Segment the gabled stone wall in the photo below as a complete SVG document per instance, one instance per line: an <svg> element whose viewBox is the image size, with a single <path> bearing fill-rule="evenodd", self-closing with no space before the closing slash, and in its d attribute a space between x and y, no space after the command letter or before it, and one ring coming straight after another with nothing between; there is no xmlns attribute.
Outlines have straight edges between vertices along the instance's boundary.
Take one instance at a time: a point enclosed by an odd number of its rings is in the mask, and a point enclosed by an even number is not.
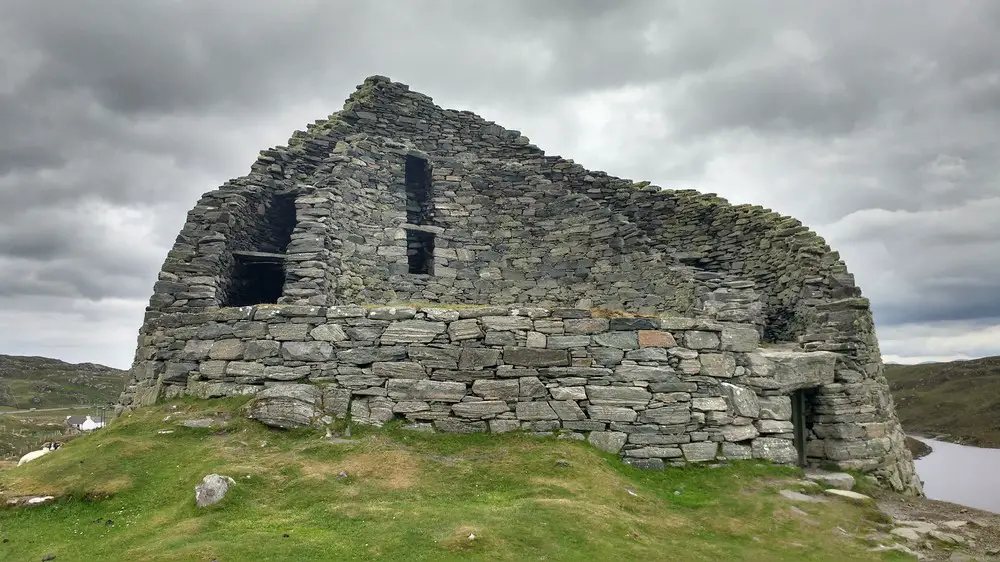
<svg viewBox="0 0 1000 562"><path fill-rule="evenodd" d="M470 112L441 109L428 97L380 76L367 79L337 113L293 134L288 146L264 150L248 174L205 195L191 212L159 276L142 329L133 378L122 399L124 405L160 382L147 378L148 340L160 320L188 313L213 313L225 301L232 271L232 253L255 246L252 228L262 201L276 193L296 193L297 223L286 257L286 285L280 303L320 306L361 303L387 304L403 300L477 304L518 303L522 306L602 306L646 313L677 312L703 319L750 324L771 344L835 353L834 379L821 384L812 399L808 453L811 463L831 462L871 472L896 490L921 492L885 380L870 308L839 256L801 222L752 205L733 205L711 194L667 190L614 177L544 153L517 131L505 129ZM433 262L443 275L419 276L405 273L405 194L403 190L403 161L408 154L426 158L433 169L436 212L428 226L439 237ZM609 228L587 230L576 215ZM596 235L611 228L607 245ZM549 248L548 260L534 252Z"/></svg>

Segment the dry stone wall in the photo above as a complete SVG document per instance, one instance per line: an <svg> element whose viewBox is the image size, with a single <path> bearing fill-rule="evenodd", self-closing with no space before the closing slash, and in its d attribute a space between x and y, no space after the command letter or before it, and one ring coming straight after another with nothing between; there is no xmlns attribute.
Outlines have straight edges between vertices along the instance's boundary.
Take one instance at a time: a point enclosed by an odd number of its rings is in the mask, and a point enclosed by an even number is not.
<svg viewBox="0 0 1000 562"><path fill-rule="evenodd" d="M280 428L321 425L349 416L353 422L378 425L402 417L410 428L448 432L501 432L521 430L585 439L641 467L656 468L672 463L758 458L786 464L797 463L789 391L832 381L835 354L757 349L759 335L753 326L677 317L594 318L590 310L495 307L439 308L333 306L325 307L278 305L164 315L151 324L151 332L142 345L144 377L158 382L158 392L135 396L135 407L161 396L195 395L205 398L252 393L249 415Z"/></svg>
<svg viewBox="0 0 1000 562"><path fill-rule="evenodd" d="M430 98L384 77L372 76L347 101L343 110L294 134L287 145L263 151L249 173L205 195L193 209L163 267L142 327L133 376L121 398L124 406L175 388L163 362L151 379L147 364L148 340L162 325L189 314L214 314L229 303L234 283L235 252L256 251L268 245L267 228L271 197L288 193L295 197L296 223L284 257L285 281L278 303L311 306L397 303L401 301L584 308L603 306L648 314L679 313L702 320L751 325L771 344L834 354L834 379L817 385L808 402L808 460L814 464L827 462L870 472L896 490L921 492L885 380L870 308L839 256L801 222L755 206L733 205L713 195L662 189L588 170L568 159L546 155L518 131L506 129L469 112L439 108ZM426 160L432 175L431 207L419 229L437 236L433 254L434 275L413 274L406 267L407 236L405 162L409 156Z"/></svg>

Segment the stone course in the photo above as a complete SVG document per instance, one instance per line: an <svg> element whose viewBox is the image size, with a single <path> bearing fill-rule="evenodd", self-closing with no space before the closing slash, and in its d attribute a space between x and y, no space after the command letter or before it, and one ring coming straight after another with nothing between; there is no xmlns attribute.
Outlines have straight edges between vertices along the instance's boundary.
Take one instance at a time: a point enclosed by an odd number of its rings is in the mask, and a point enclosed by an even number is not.
<svg viewBox="0 0 1000 562"><path fill-rule="evenodd" d="M579 433L603 450L621 454L626 461L645 466L735 458L759 458L783 463L796 462L787 396L767 394L797 375L804 381L833 376L835 353L762 350L740 338L724 338L733 331L756 334L752 326L699 319L677 327L672 318L594 318L591 310L502 307L456 309L449 315L439 308L393 307L354 308L283 305L262 306L167 314L149 323L150 331L142 349L141 381L156 381L123 406L134 407L165 397L188 395L203 397L254 394L246 413L275 427L291 428L325 424L350 415L353 423L380 425L398 416L417 429L428 426L443 432L499 432L523 430L539 433ZM552 348L528 348L529 335L540 327L578 334ZM777 355L802 366L796 375L781 371L782 382L767 383L778 371L771 366ZM704 365L718 365L720 356L733 366L714 376L702 374ZM511 338L487 343L493 333L507 333ZM607 350L623 351L610 361Z"/></svg>
<svg viewBox="0 0 1000 562"><path fill-rule="evenodd" d="M691 426L688 442L648 443L625 456L653 468L665 460L708 456L706 443L718 442L727 458L789 458L787 422L791 419L790 392L807 391L807 461L869 472L894 490L921 492L885 380L870 307L837 253L799 221L753 205L732 205L713 194L671 190L615 177L545 153L520 134L465 111L445 110L405 85L374 75L360 85L341 111L295 132L287 145L262 151L248 174L203 195L190 212L159 273L140 333L135 362L118 410L184 392L210 396L256 392L261 385L299 383L335 385L352 393L346 411L380 419L388 412L445 430L549 428L618 433L613 424ZM506 403L445 409L446 401L392 398L388 380L464 383L469 391L457 403L486 401ZM268 293L259 290L261 263L280 264L271 307L232 306ZM596 398L629 404L595 403L590 387L635 387L652 394L644 407L625 398ZM411 273L415 236L433 237L430 273ZM395 382L394 393L419 396L435 387ZM632 318L594 318L594 309L628 311ZM425 200L414 203L413 184L426 179ZM519 381L515 407L512 386L472 386ZM617 436L587 438L606 447ZM621 450L632 451L634 431ZM369 306L410 302L421 306Z"/></svg>

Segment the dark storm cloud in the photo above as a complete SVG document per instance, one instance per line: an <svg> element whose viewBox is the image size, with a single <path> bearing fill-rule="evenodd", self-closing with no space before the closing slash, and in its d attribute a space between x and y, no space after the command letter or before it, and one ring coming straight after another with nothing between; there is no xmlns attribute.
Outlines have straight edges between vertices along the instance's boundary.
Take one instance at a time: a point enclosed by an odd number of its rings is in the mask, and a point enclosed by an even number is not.
<svg viewBox="0 0 1000 562"><path fill-rule="evenodd" d="M13 303L52 299L51 319L92 302L87 318L116 333L132 332L157 270L190 206L200 194L247 170L258 149L285 142L293 130L339 109L356 84L370 74L385 74L431 96L441 105L472 109L524 132L543 147L573 158L590 126L588 111L603 110L607 94L634 89L608 118L609 136L593 144L590 167L666 185L680 184L756 202L796 216L831 239L873 301L880 324L1000 317L991 295L1000 292L1000 240L980 201L1000 195L1000 145L995 133L1000 127L1000 3L910 1L854 2L519 0L500 2L453 0L334 2L319 0L276 2L131 0L27 2L0 0L0 302L10 315L23 308ZM111 299L130 299L128 307L100 306ZM133 338L127 338L119 356L130 357Z"/></svg>

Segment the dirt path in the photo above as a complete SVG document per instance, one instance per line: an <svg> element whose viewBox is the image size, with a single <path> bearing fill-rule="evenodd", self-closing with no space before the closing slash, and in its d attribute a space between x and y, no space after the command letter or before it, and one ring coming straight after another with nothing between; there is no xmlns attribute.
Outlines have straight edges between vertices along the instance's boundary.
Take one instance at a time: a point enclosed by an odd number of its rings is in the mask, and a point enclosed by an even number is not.
<svg viewBox="0 0 1000 562"><path fill-rule="evenodd" d="M38 413L69 410L87 410L92 407L83 404L82 406L64 407L37 409L4 410L0 410L0 415L9 414L15 414Z"/></svg>

